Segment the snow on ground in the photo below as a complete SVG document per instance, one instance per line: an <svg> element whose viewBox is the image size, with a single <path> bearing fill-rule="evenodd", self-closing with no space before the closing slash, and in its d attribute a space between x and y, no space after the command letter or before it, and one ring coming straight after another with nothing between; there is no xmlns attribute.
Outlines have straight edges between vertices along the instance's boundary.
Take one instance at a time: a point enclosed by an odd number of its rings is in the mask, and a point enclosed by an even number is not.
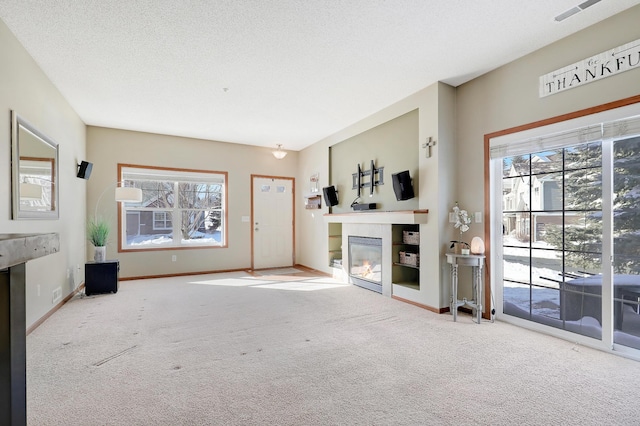
<svg viewBox="0 0 640 426"><path fill-rule="evenodd" d="M173 244L173 239L171 234L157 234L155 235L138 235L127 238L127 244L131 246L164 246ZM194 234L192 239L182 239L180 244L187 245L217 245L221 244L221 231L216 231L213 233L207 233L197 232Z"/></svg>
<svg viewBox="0 0 640 426"><path fill-rule="evenodd" d="M558 257L558 252L550 249L554 248L544 242L538 241L531 244L534 251L532 260L534 264L530 267L527 259L526 264L517 260L529 257L529 243L520 242L513 236L503 236L503 244L516 247L502 247L503 263L503 278L516 281L529 282L542 287L526 285L503 281L503 299L514 304L528 312L531 308L533 313L556 318L560 318L560 300L559 283L551 280L562 281L561 270L561 261ZM552 267L557 265L557 269Z"/></svg>

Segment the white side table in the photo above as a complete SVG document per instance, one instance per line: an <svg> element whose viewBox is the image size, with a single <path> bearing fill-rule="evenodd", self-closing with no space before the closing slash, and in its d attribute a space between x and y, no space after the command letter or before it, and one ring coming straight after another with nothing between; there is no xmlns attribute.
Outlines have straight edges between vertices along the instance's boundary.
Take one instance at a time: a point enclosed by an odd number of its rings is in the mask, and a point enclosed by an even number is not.
<svg viewBox="0 0 640 426"><path fill-rule="evenodd" d="M482 313L482 269L485 259L485 255L463 255L447 253L447 261L451 266L451 283L452 289L450 307L453 316L453 320L457 321L457 309L461 306L467 306L475 310L477 318L477 323L480 324ZM458 266L468 266L472 267L472 281L474 300L468 300L464 298L460 301L457 296L458 290Z"/></svg>

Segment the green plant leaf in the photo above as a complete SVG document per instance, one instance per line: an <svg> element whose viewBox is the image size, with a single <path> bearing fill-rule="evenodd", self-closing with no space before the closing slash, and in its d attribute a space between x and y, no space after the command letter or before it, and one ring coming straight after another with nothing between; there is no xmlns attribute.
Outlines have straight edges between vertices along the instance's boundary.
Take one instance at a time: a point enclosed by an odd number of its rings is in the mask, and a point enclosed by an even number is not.
<svg viewBox="0 0 640 426"><path fill-rule="evenodd" d="M97 219L89 222L87 227L88 239L94 246L98 247L102 246L106 246L108 237L110 232L110 226L108 222L102 219Z"/></svg>

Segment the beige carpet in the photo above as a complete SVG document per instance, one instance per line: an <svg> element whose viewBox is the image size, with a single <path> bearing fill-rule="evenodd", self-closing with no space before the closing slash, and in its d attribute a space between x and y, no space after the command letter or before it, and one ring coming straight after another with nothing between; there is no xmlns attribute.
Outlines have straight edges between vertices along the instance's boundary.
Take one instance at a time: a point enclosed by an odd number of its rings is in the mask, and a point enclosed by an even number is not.
<svg viewBox="0 0 640 426"><path fill-rule="evenodd" d="M239 273L122 282L118 293L74 298L28 337L28 425L515 425L630 425L640 423L640 363L499 322L476 324L464 313L455 324L449 314L439 315L354 286L346 286L329 279L298 276L296 280L275 280Z"/></svg>

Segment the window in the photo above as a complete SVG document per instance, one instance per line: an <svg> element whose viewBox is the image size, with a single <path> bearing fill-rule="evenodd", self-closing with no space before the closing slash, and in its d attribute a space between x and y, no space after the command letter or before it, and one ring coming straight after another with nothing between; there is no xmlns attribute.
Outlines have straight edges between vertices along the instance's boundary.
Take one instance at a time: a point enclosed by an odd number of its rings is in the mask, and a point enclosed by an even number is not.
<svg viewBox="0 0 640 426"><path fill-rule="evenodd" d="M636 207L640 188L640 104L579 119L524 131L490 139L492 195L491 216L502 218L492 226L492 260L497 267L492 277L501 300L499 312L603 341L605 347L611 348L611 343L640 349L640 251L640 212Z"/></svg>
<svg viewBox="0 0 640 426"><path fill-rule="evenodd" d="M140 188L143 194L142 203L123 203L121 214L122 224L120 231L121 239L121 250L144 250L226 246L226 172L215 172L127 165L119 165L120 180L127 186Z"/></svg>
<svg viewBox="0 0 640 426"><path fill-rule="evenodd" d="M157 211L153 211L153 230L172 230L171 215L169 212Z"/></svg>

